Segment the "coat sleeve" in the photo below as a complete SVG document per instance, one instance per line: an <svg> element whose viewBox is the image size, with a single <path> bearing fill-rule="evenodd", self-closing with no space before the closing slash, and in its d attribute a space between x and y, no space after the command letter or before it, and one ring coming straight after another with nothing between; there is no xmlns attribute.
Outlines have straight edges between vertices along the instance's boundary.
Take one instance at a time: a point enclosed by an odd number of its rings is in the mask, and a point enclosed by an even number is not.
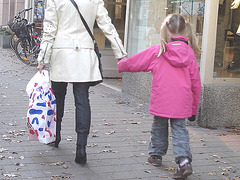
<svg viewBox="0 0 240 180"><path fill-rule="evenodd" d="M38 57L38 62L41 64L48 64L50 61L50 59L52 51L52 46L55 39L57 29L58 19L58 18L56 10L56 6L54 0L47 0L46 2L45 15L43 25L43 36L41 41L40 50Z"/></svg>
<svg viewBox="0 0 240 180"><path fill-rule="evenodd" d="M199 102L200 97L201 93L201 83L199 71L196 59L194 57L194 61L191 66L190 71L191 81L192 87L191 85L192 91L193 100L192 109L192 115L197 115Z"/></svg>
<svg viewBox="0 0 240 180"><path fill-rule="evenodd" d="M159 45L157 45L149 48L130 57L127 59L123 59L119 61L118 66L118 71L121 72L147 72L152 70L156 61L158 60L157 56L159 49Z"/></svg>
<svg viewBox="0 0 240 180"><path fill-rule="evenodd" d="M99 2L96 19L97 23L99 27L103 32L105 36L111 43L111 47L114 53L116 59L120 59L126 56L127 54L124 48L121 40L119 37L119 35L116 30L114 26L111 22L111 18L108 16L108 12L104 6L104 2L105 1L101 0Z"/></svg>

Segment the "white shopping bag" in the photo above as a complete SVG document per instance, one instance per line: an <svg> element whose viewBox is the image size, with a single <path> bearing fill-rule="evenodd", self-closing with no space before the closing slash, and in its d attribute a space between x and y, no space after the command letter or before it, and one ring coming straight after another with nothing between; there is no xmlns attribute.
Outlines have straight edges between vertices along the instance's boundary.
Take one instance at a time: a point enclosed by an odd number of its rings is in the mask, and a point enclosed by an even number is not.
<svg viewBox="0 0 240 180"><path fill-rule="evenodd" d="M41 143L47 144L55 141L56 137L56 100L50 85L48 71L44 70L41 73L37 72L32 78L27 85L26 90L27 93L29 97L29 105L27 113L27 118L28 138L30 140L34 140L38 139Z"/></svg>
<svg viewBox="0 0 240 180"><path fill-rule="evenodd" d="M239 26L236 33L239 37L240 35L240 24Z"/></svg>

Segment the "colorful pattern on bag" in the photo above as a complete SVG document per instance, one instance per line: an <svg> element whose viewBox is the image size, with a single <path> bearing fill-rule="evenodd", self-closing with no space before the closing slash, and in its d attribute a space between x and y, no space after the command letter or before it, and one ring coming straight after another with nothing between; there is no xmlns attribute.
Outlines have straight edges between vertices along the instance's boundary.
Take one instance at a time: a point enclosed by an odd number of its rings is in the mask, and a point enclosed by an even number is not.
<svg viewBox="0 0 240 180"><path fill-rule="evenodd" d="M49 83L47 82L43 82L41 83L34 83L33 88L32 86L32 91L28 91L29 99L29 105L27 115L27 126L29 130L29 134L30 134L29 138L35 135L37 136L38 140L42 143L49 143L55 141L56 135L55 136L56 122L56 100L52 90Z"/></svg>

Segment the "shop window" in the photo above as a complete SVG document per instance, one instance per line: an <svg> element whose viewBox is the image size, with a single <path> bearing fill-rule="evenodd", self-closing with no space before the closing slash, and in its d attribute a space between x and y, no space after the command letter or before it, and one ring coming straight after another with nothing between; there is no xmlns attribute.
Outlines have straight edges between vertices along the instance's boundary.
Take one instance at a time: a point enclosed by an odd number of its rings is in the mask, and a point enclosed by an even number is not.
<svg viewBox="0 0 240 180"><path fill-rule="evenodd" d="M221 0L220 2L219 0L218 22L217 29L216 48L214 66L214 71L213 76L216 78L239 78L240 76L240 36L236 34L239 27L240 21L240 8L235 9L231 9L231 5L232 1Z"/></svg>
<svg viewBox="0 0 240 180"><path fill-rule="evenodd" d="M34 3L34 11L33 20L35 24L35 28L34 30L40 34L42 33L43 27L44 11L44 1L42 0L35 0Z"/></svg>
<svg viewBox="0 0 240 180"><path fill-rule="evenodd" d="M205 4L204 0L191 0L186 1L168 0L132 0L130 3L130 18L129 23L128 46L128 54L132 55L149 47L160 43L160 39L159 32L161 24L165 18L168 14L177 13L183 15L186 20L192 25L194 33L195 33L199 47L201 47L202 43L202 36L204 16ZM197 58L199 64L200 58L200 54Z"/></svg>
<svg viewBox="0 0 240 180"><path fill-rule="evenodd" d="M126 1L128 0L104 0L105 4L105 8L107 9L109 17L111 18L112 22L116 29L119 35L121 40L124 42L124 35L125 25L126 7ZM94 34L96 39L98 43L99 49L102 50L110 49L111 48L111 44L98 27L96 23L95 22L94 30Z"/></svg>

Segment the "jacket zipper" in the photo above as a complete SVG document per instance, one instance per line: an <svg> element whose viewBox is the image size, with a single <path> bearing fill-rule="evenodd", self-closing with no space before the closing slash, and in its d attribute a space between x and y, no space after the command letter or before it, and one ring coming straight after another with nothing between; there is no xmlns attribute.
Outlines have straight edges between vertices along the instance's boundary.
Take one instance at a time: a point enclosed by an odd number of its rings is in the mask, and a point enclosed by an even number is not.
<svg viewBox="0 0 240 180"><path fill-rule="evenodd" d="M115 36L114 38L122 54L122 57L124 55L123 51L120 46Z"/></svg>
<svg viewBox="0 0 240 180"><path fill-rule="evenodd" d="M46 52L49 44L48 42L44 52L43 61L44 61L46 54Z"/></svg>

